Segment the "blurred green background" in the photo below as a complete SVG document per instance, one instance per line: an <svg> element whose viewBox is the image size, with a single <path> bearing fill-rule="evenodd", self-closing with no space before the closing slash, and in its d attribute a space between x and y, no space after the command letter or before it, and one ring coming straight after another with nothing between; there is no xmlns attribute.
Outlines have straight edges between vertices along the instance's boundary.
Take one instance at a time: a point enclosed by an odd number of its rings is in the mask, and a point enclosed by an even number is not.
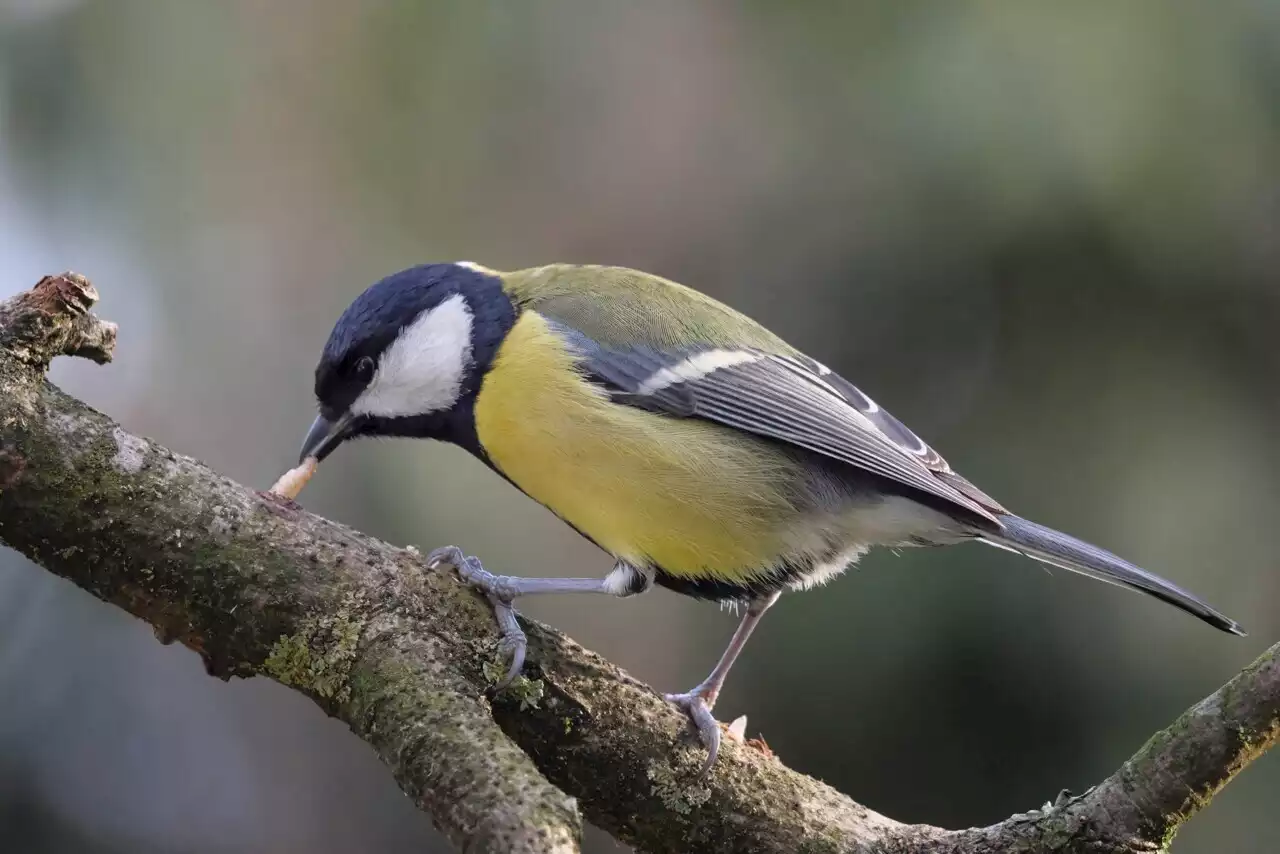
<svg viewBox="0 0 1280 854"><path fill-rule="evenodd" d="M1097 781L1184 708L1222 683L1280 635L1280 452L1274 439L1280 418L1280 4L1258 0L1105 3L577 2L104 2L0 0L0 297L68 267L91 276L103 295L101 314L122 323L118 361L106 368L60 360L54 381L138 431L263 489L289 464L312 414L311 370L337 313L370 281L419 261L469 259L504 269L568 260L634 266L693 285L746 311L859 384L942 450L955 467L1016 511L1111 548L1194 590L1247 626L1251 637L1235 640L1159 603L977 546L874 555L825 590L786 597L762 625L716 710L725 721L744 713L785 762L900 820L959 826L991 823ZM7 552L0 555L0 850L25 853L402 852L446 850L365 746L303 699L266 681L209 680L192 652L160 646L146 628ZM501 572L606 573L606 556L453 447L404 443L359 444L338 453L303 496L309 507L399 544L459 544ZM735 625L731 615L660 590L633 601L538 600L525 607L664 691L688 688L707 673ZM1270 755L1250 769L1178 838L1178 854L1280 851L1280 758ZM616 850L598 833L592 851Z"/></svg>

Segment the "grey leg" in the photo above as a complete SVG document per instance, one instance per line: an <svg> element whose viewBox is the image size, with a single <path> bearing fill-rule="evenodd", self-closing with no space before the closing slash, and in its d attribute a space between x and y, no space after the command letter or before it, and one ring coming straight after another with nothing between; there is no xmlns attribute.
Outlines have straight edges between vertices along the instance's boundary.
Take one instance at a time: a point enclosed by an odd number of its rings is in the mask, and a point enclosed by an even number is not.
<svg viewBox="0 0 1280 854"><path fill-rule="evenodd" d="M520 674L527 650L527 638L519 626L512 603L517 597L556 593L593 593L620 596L635 595L649 588L651 580L648 575L620 562L606 578L526 578L493 574L485 570L478 558L467 556L457 547L447 545L428 554L427 563L431 569L447 565L455 569L463 580L484 594L492 606L501 633L500 650L511 660L508 672L494 688L495 692L503 690Z"/></svg>
<svg viewBox="0 0 1280 854"><path fill-rule="evenodd" d="M745 614L716 666L704 681L687 693L665 695L666 699L686 711L690 716L709 755L701 771L705 775L716 762L721 738L719 726L711 711L728 674L762 616L779 599L780 593L775 593L754 600L749 603Z"/></svg>

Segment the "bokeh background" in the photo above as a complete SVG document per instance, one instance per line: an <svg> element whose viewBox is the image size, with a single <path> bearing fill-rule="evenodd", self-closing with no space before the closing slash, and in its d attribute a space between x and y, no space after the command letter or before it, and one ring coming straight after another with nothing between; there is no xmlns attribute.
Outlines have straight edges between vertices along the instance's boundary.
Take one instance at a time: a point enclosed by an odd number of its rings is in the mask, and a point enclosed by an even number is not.
<svg viewBox="0 0 1280 854"><path fill-rule="evenodd" d="M686 282L743 309L852 379L937 445L958 469L1019 512L1110 547L1193 589L1246 625L1251 637L1235 640L1161 604L978 546L873 556L825 590L784 598L748 648L717 710L724 720L743 713L787 763L898 819L961 826L989 823L1097 781L1184 708L1226 680L1280 635L1280 394L1280 4L1262 1L998 4L796 2L330 2L0 0L0 297L68 267L91 276L103 295L101 314L122 323L118 361L104 368L61 360L54 380L124 424L262 489L290 464L312 414L312 366L336 315L370 281L419 261L469 259L504 269L566 260L631 265ZM0 552L0 851L31 853L440 852L446 847L360 741L305 700L267 681L209 680L195 656L9 552ZM460 544L500 571L605 573L607 557L453 447L368 442L339 452L303 496L309 507L399 544ZM664 691L690 687L708 671L734 627L731 615L660 590L634 601L540 600L525 607ZM1174 845L1179 854L1280 851L1280 757L1267 756L1227 789ZM592 851L621 850L597 832Z"/></svg>

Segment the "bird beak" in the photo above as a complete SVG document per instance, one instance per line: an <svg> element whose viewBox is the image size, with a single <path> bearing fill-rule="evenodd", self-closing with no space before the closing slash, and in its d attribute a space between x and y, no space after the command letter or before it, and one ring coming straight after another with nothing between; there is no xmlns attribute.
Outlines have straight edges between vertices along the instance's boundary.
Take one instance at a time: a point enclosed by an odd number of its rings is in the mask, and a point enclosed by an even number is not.
<svg viewBox="0 0 1280 854"><path fill-rule="evenodd" d="M300 463L309 457L314 457L318 460L323 460L346 439L355 419L348 412L335 421L330 421L321 415L316 418L305 438L300 453Z"/></svg>

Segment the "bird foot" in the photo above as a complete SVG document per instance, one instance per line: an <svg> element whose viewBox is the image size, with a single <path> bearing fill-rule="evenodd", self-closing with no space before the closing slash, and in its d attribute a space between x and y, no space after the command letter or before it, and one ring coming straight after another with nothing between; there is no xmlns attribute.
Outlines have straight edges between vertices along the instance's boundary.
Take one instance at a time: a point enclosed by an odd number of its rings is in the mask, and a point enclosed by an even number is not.
<svg viewBox="0 0 1280 854"><path fill-rule="evenodd" d="M500 654L509 662L507 673L491 690L496 694L509 686L521 672L527 651L527 637L519 625L512 602L519 592L507 577L492 574L485 569L478 558L465 555L457 546L446 546L433 550L427 557L428 568L435 569L444 566L452 567L464 582L483 593L489 601L501 634L499 645Z"/></svg>
<svg viewBox="0 0 1280 854"><path fill-rule="evenodd" d="M709 700L701 688L697 688L685 693L663 695L666 700L680 708L688 714L698 732L702 743L708 752L708 757L698 775L705 776L711 769L717 760L721 737L720 726L712 714L711 710L714 703L714 694Z"/></svg>

